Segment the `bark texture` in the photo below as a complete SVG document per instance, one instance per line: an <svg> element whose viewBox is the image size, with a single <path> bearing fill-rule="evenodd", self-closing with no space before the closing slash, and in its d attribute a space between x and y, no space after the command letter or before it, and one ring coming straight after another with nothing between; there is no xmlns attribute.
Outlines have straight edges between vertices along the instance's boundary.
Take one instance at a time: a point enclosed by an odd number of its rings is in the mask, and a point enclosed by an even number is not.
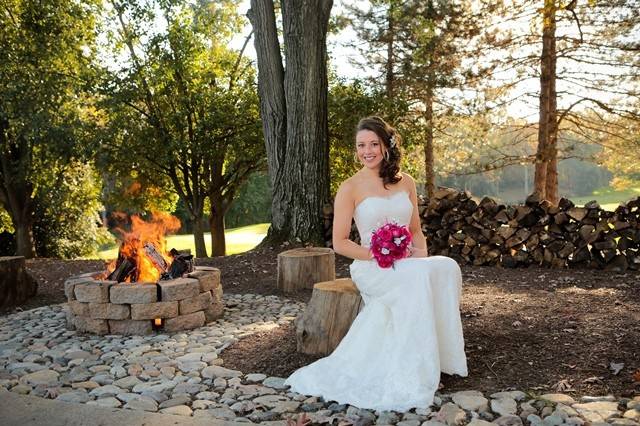
<svg viewBox="0 0 640 426"><path fill-rule="evenodd" d="M555 0L544 0L543 17L543 45L541 58L539 120L538 144L536 156L534 184L534 191L541 199L545 199L554 204L558 204L557 179L557 111L556 78L556 9Z"/></svg>
<svg viewBox="0 0 640 426"><path fill-rule="evenodd" d="M287 64L285 73L278 40L274 7L272 0L252 0L248 15L255 32L255 44L258 61L258 85L269 172L272 186L272 224L264 243L272 244L284 241L301 241L318 243L322 241L322 231L321 212L323 205L329 201L328 140L327 105L326 35L332 0L283 0L282 7L284 50Z"/></svg>

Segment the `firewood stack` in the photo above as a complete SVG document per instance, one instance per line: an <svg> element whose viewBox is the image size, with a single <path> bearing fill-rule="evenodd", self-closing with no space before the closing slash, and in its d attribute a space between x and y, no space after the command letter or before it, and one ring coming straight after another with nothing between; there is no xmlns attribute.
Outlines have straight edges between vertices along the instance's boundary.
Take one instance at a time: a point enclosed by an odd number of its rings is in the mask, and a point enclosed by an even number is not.
<svg viewBox="0 0 640 426"><path fill-rule="evenodd" d="M535 265L557 268L597 268L621 272L629 269L640 270L640 197L622 204L613 212L605 211L594 200L581 207L576 207L570 200L562 198L556 207L531 195L523 205L503 205L488 197L478 201L468 193L449 188L438 188L432 200L419 200L419 207L423 231L427 238L430 255L442 255L452 257L462 264L485 265L500 265L506 267L517 267ZM326 236L330 246L331 228L328 227Z"/></svg>

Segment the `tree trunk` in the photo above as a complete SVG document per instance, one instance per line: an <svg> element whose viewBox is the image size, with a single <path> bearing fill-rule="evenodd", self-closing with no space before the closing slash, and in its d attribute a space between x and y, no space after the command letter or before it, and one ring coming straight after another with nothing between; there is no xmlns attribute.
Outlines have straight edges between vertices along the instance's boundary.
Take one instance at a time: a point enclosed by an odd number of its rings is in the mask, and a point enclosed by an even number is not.
<svg viewBox="0 0 640 426"><path fill-rule="evenodd" d="M222 256L226 255L225 223L224 218L225 210L221 200L214 198L210 198L211 205L209 219L210 230L211 234L212 252L212 256Z"/></svg>
<svg viewBox="0 0 640 426"><path fill-rule="evenodd" d="M388 21L387 38L386 42L387 44L386 75L385 81L386 89L386 95L388 99L392 99L394 95L395 76L394 71L394 53L395 25L393 6L394 2L390 2L387 17Z"/></svg>
<svg viewBox="0 0 640 426"><path fill-rule="evenodd" d="M286 239L288 220L287 198L286 188L284 188L286 171L284 166L286 149L286 105L284 87L284 70L278 38L273 0L251 0L251 7L247 14L254 30L254 41L258 65L258 89L268 168L272 191L272 222L267 236L264 240L264 244L275 243Z"/></svg>
<svg viewBox="0 0 640 426"><path fill-rule="evenodd" d="M425 106L425 111L424 116L426 124L426 131L424 147L425 165L425 193L429 199L432 199L435 189L434 157L433 146L433 95L435 80L434 76L430 75L428 78L427 92L424 100Z"/></svg>
<svg viewBox="0 0 640 426"><path fill-rule="evenodd" d="M208 258L206 248L204 234L203 218L201 214L200 216L196 217L192 217L193 225L193 232L195 248L196 252L195 256L198 258Z"/></svg>
<svg viewBox="0 0 640 426"><path fill-rule="evenodd" d="M326 38L329 15L332 5L332 0L283 0L282 5L285 53L287 68L284 74L278 41L272 0L252 0L248 16L254 28L259 74L259 90L264 133L273 194L271 227L263 244L272 244L282 241L290 241L323 243L321 208L329 199L327 99Z"/></svg>
<svg viewBox="0 0 640 426"><path fill-rule="evenodd" d="M326 37L329 16L332 5L332 0L308 0L300 2L286 0L282 2L285 51L287 65L284 84L287 109L286 170L286 189L291 200L291 222L289 239L324 244L321 212L323 205L329 201L329 178L328 157L329 151L327 94L328 96Z"/></svg>
<svg viewBox="0 0 640 426"><path fill-rule="evenodd" d="M541 59L540 90L539 121L538 146L536 156L534 184L534 193L537 193L541 199L547 199L547 175L550 157L550 152L556 148L551 146L550 135L551 110L552 102L552 95L555 96L555 89L552 94L552 74L555 70L554 62L555 58L555 0L544 0L543 21L543 45ZM553 118L555 121L555 114Z"/></svg>
<svg viewBox="0 0 640 426"><path fill-rule="evenodd" d="M553 36L550 41L549 64L550 68L549 79L549 99L548 128L548 159L546 175L546 186L545 191L547 200L556 206L559 200L558 189L557 156L557 144L558 128L557 105L556 80L556 66L557 60L556 49L555 26L555 8L552 22L553 28Z"/></svg>
<svg viewBox="0 0 640 426"><path fill-rule="evenodd" d="M16 255L25 257L26 258L33 258L36 256L34 239L33 236L33 224L31 219L25 219L24 220L18 221L13 220L14 222L16 246L17 248Z"/></svg>

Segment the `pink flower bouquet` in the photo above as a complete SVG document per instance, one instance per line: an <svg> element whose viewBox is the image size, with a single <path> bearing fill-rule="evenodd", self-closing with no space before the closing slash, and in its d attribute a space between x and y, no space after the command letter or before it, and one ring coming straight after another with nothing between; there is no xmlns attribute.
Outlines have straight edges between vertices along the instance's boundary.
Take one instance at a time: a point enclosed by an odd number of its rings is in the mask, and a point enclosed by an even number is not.
<svg viewBox="0 0 640 426"><path fill-rule="evenodd" d="M393 223L387 223L373 232L371 239L371 243L370 248L373 256L381 268L387 268L392 267L395 261L409 256L409 246L412 240L411 234L406 226Z"/></svg>

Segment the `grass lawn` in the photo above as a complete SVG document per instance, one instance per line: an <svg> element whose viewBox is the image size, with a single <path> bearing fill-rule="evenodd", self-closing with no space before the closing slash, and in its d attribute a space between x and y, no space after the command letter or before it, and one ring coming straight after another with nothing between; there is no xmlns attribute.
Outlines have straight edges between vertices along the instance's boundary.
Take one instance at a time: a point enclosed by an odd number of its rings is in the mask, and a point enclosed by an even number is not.
<svg viewBox="0 0 640 426"><path fill-rule="evenodd" d="M621 202L625 202L633 198L640 196L640 186L634 186L621 190L617 190L610 187L602 188L594 191L592 195L581 197L574 197L570 199L576 204L580 206L594 199L598 202L603 209L613 211Z"/></svg>
<svg viewBox="0 0 640 426"><path fill-rule="evenodd" d="M227 255L235 254L247 251L253 248L260 243L265 236L269 227L270 223L263 223L232 229L227 229L225 233L226 237L226 243ZM184 235L169 235L167 238L167 247L181 250L186 249L191 249L191 252L195 254L195 247L192 234ZM117 257L118 248L117 244L102 248L98 253L98 258L103 259L113 259ZM205 233L205 240L208 254L211 254L211 240L210 233Z"/></svg>

